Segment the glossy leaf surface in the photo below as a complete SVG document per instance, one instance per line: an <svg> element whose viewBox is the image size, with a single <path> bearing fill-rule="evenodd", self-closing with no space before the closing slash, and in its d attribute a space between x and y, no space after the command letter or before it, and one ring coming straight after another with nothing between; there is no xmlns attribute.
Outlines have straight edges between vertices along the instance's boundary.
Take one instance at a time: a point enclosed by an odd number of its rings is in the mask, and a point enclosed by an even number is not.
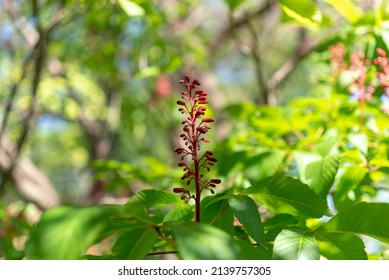
<svg viewBox="0 0 389 280"><path fill-rule="evenodd" d="M319 252L315 238L311 232L307 229L292 227L294 228L285 229L280 232L276 239L274 243L273 254L273 259L298 260L316 260L320 258Z"/></svg>
<svg viewBox="0 0 389 280"><path fill-rule="evenodd" d="M309 217L318 218L324 215L327 215L329 211L326 201L319 196L308 186L293 178L281 175L275 175L259 182L255 184L256 185L245 190L245 193L252 194L262 203L274 210L275 212L288 211L292 208L301 214Z"/></svg>

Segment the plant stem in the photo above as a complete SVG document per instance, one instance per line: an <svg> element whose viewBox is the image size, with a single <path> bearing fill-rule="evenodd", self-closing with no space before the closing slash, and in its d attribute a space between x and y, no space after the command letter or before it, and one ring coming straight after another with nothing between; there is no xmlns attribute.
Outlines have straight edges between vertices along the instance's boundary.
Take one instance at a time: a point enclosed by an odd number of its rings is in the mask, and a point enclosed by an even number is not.
<svg viewBox="0 0 389 280"><path fill-rule="evenodd" d="M196 158L194 159L195 177L195 182L196 194L195 199L196 217L196 222L200 222L201 217L200 214L200 207L201 187L200 174L199 162L196 154Z"/></svg>
<svg viewBox="0 0 389 280"><path fill-rule="evenodd" d="M364 94L364 92L361 93L360 102L360 129L363 130L364 126L364 100L365 102L364 97L365 99Z"/></svg>

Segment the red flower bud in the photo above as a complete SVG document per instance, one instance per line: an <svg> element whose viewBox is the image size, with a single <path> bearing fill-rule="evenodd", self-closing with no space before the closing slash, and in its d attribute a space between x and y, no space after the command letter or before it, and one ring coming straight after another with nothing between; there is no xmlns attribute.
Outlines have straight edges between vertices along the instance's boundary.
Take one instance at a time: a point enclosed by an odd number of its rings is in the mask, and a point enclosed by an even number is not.
<svg viewBox="0 0 389 280"><path fill-rule="evenodd" d="M177 164L179 165L177 166L182 167L187 165L183 162L181 162Z"/></svg>
<svg viewBox="0 0 389 280"><path fill-rule="evenodd" d="M183 148L179 147L181 148L176 148L174 151L178 154L180 154L184 152L184 148Z"/></svg>
<svg viewBox="0 0 389 280"><path fill-rule="evenodd" d="M383 49L379 48L377 48L377 53L382 56L385 57L386 57L386 53Z"/></svg>
<svg viewBox="0 0 389 280"><path fill-rule="evenodd" d="M181 193L185 192L186 189L181 187L182 188L173 188L173 192L176 193Z"/></svg>
<svg viewBox="0 0 389 280"><path fill-rule="evenodd" d="M201 121L208 123L214 122L216 120L213 118L205 118Z"/></svg>
<svg viewBox="0 0 389 280"><path fill-rule="evenodd" d="M205 138L200 139L206 143L209 143L209 140L206 138Z"/></svg>
<svg viewBox="0 0 389 280"><path fill-rule="evenodd" d="M215 184L220 184L221 182L221 180L219 179L213 179L209 182L211 182Z"/></svg>
<svg viewBox="0 0 389 280"><path fill-rule="evenodd" d="M176 102L179 106L180 105L185 106L187 104L183 101L180 101L180 100Z"/></svg>

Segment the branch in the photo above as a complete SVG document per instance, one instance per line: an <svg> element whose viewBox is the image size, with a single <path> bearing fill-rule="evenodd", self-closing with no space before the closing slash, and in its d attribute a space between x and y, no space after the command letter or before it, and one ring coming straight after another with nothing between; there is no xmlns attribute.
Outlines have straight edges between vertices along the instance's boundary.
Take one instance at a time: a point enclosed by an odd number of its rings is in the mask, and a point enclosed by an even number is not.
<svg viewBox="0 0 389 280"><path fill-rule="evenodd" d="M39 19L39 9L37 0L33 0L32 3L32 14L36 17L38 30L39 34L39 38L32 50L29 56L28 55L23 64L23 70L22 75L19 81L13 85L10 95L10 99L6 107L5 118L4 116L0 133L0 142L7 125L9 115L16 95L19 87L24 78L25 78L28 64L34 60L34 73L32 78L31 93L31 101L30 106L24 119L24 123L22 127L22 131L16 145L16 150L14 154L10 165L7 170L3 170L3 175L0 180L0 192L4 189L6 182L12 177L13 171L18 162L20 152L26 141L27 136L31 129L35 120L38 88L40 81L44 63L47 53L47 47L50 33L62 17L58 16L53 17L55 20L45 29L41 27ZM13 7L10 3L8 3L9 7Z"/></svg>
<svg viewBox="0 0 389 280"><path fill-rule="evenodd" d="M251 21L256 18L260 17L264 14L270 10L275 6L277 2L275 1L268 0L257 10L243 16L231 22L230 26L221 32L220 34L214 41L211 45L210 52L211 54L217 51L217 50L227 38L231 37L236 29L238 29L247 25L247 23Z"/></svg>
<svg viewBox="0 0 389 280"><path fill-rule="evenodd" d="M252 38L253 38L252 43L253 44L250 49L250 53L254 60L255 64L256 75L257 81L259 85L262 90L262 95L258 98L259 102L257 103L262 104L269 104L269 98L268 93L266 89L266 83L263 71L261 55L260 56L261 51L259 48L259 40L258 35L251 21L247 22L248 29L250 33Z"/></svg>
<svg viewBox="0 0 389 280"><path fill-rule="evenodd" d="M266 90L267 94L269 98L269 105L276 105L277 101L277 89L280 84L290 75L300 62L316 49L320 44L310 44L310 43L306 35L306 30L300 27L299 32L300 39L299 44L294 53L290 56L286 60L272 75L267 81Z"/></svg>

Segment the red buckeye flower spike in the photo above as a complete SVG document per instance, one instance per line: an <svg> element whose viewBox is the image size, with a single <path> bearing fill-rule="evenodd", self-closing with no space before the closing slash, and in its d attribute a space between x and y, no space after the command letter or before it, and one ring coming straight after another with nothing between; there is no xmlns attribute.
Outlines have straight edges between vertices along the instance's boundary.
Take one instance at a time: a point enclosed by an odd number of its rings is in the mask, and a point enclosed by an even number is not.
<svg viewBox="0 0 389 280"><path fill-rule="evenodd" d="M204 182L204 172L210 171L210 167L214 165L217 160L211 151L206 151L200 156L201 142L209 143L209 138L203 137L211 128L210 123L214 123L215 119L209 117L203 118L207 109L204 105L209 103L207 91L195 89L202 84L197 79L191 80L189 75L185 75L184 79L178 81L185 86L185 90L180 93L183 100L178 100L176 104L181 107L177 110L182 114L187 116L182 122L182 132L179 137L184 141L184 147L179 147L174 150L180 157L181 162L177 163L179 167L183 167L184 174L180 180L185 180L188 187L193 181L195 186L195 194L191 194L189 190L183 187L173 189L173 192L182 194L181 199L188 203L192 198L195 202L196 214L196 222L200 222L200 208L201 194L203 190L207 190L214 194L213 188L222 181L215 178ZM185 163L184 160L188 162L192 162L192 164Z"/></svg>

